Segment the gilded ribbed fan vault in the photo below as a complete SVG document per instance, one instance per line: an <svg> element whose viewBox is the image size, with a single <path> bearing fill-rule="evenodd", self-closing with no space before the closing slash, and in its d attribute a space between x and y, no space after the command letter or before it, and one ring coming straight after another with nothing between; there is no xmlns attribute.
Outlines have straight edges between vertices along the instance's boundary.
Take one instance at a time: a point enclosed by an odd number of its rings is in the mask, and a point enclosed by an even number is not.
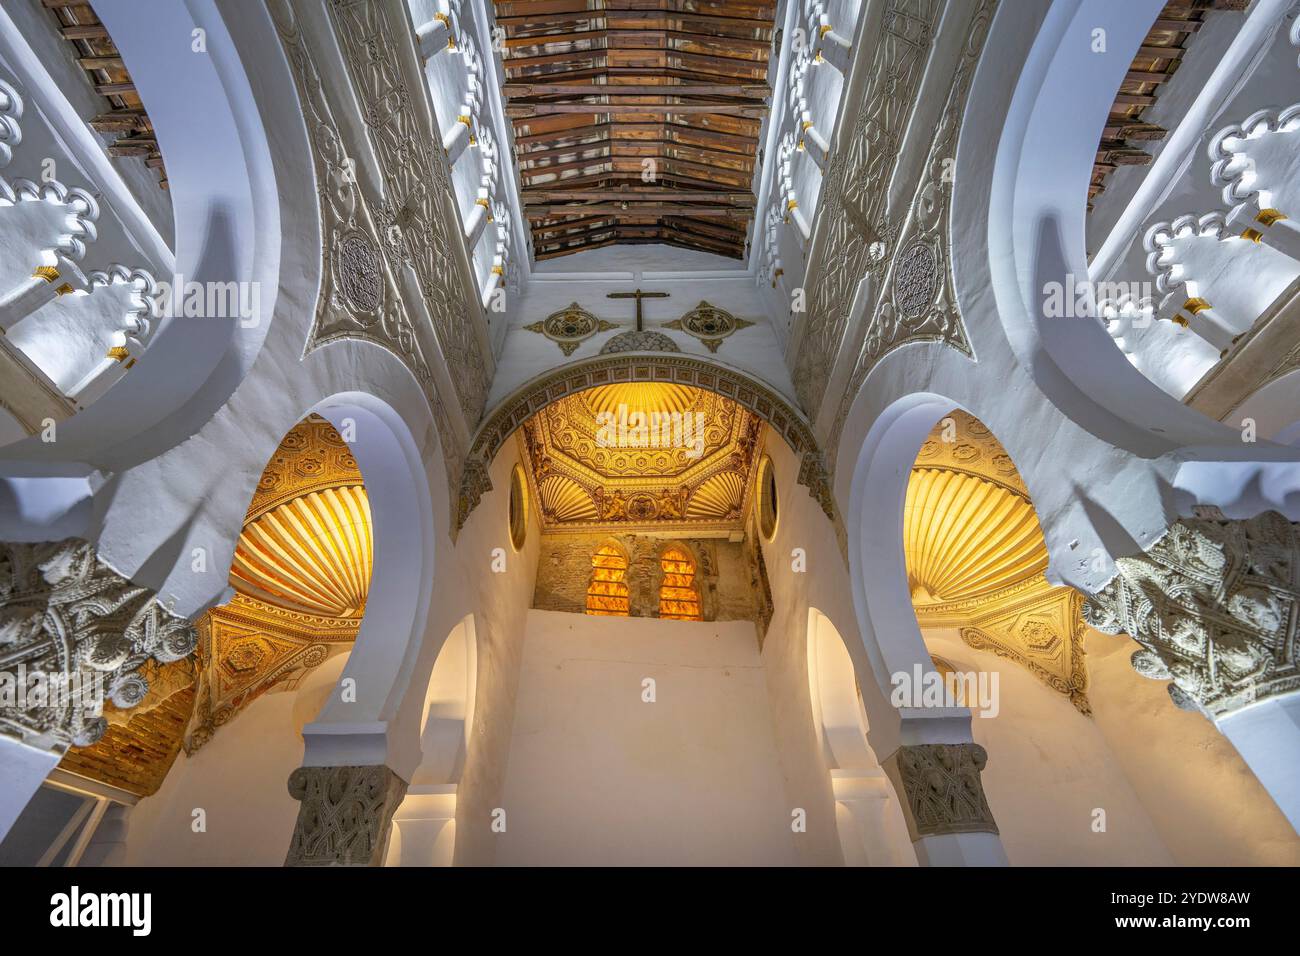
<svg viewBox="0 0 1300 956"><path fill-rule="evenodd" d="M752 487L762 422L733 400L693 386L658 383L628 383L596 387L559 399L538 412L520 429L544 530L590 530L604 528L628 530L684 529L696 534L740 530Z"/></svg>
<svg viewBox="0 0 1300 956"><path fill-rule="evenodd" d="M957 628L966 644L1016 661L1047 684L1067 696L1082 713L1089 713L1080 595L1071 588L1051 586L1045 575L1048 562L1046 543L1025 486L1005 450L982 422L962 412L956 412L938 424L922 447L913 468L905 504L904 541L913 605L922 628Z"/></svg>
<svg viewBox="0 0 1300 956"><path fill-rule="evenodd" d="M181 749L193 754L222 726L263 693L294 688L312 668L348 648L355 639L365 607L372 564L372 538L369 505L359 469L345 441L328 421L311 415L288 433L262 474L245 518L228 577L236 595L226 604L210 609L196 621L200 641L194 657L149 670L149 697L128 712L105 706L110 729L94 746L69 750L62 768L144 796L156 792Z"/></svg>

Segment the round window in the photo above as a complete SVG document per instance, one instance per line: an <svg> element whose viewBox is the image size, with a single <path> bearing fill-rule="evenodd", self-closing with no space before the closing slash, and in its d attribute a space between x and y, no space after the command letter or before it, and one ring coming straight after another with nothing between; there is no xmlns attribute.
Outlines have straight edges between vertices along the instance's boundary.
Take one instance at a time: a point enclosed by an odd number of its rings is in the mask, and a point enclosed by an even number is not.
<svg viewBox="0 0 1300 956"><path fill-rule="evenodd" d="M770 458L765 456L760 464L758 480L759 498L759 525L764 539L771 540L775 532L778 519L778 500L775 474Z"/></svg>
<svg viewBox="0 0 1300 956"><path fill-rule="evenodd" d="M510 535L513 548L518 552L525 544L527 529L527 503L525 479L522 467L516 465L512 473L509 497L508 511Z"/></svg>

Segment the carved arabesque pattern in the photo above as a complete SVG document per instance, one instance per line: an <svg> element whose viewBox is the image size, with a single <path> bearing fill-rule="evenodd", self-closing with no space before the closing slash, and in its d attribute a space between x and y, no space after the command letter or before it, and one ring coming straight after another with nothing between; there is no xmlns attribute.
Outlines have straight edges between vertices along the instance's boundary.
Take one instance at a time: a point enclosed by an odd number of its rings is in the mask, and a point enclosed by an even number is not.
<svg viewBox="0 0 1300 956"><path fill-rule="evenodd" d="M0 542L0 642L6 672L15 673L22 664L29 678L36 671L69 687L93 688L95 679L101 682L105 694L117 708L131 708L142 702L150 690L141 670L150 659L165 663L181 660L194 650L198 637L192 623L169 612L158 603L155 593L123 577L98 558L94 545L82 539L69 538L58 541L34 543ZM97 741L107 729L107 719L86 709L92 701L59 700L57 706L0 706L0 733L59 754L72 745L85 746Z"/></svg>
<svg viewBox="0 0 1300 956"><path fill-rule="evenodd" d="M291 774L288 784L290 795L301 803L285 866L378 866L382 864L392 817L406 793L407 783L386 766L300 767Z"/></svg>
<svg viewBox="0 0 1300 956"><path fill-rule="evenodd" d="M1116 559L1118 574L1102 591L1085 601L1084 621L1102 633L1127 633L1143 647L1132 658L1138 673L1157 679L1171 679L1170 695L1181 708L1198 710L1213 718L1226 716L1250 704L1300 689L1297 653L1300 607L1300 528L1273 510L1247 520L1188 518L1178 520L1145 555Z"/></svg>
<svg viewBox="0 0 1300 956"><path fill-rule="evenodd" d="M906 819L912 838L974 832L999 833L984 793L980 775L987 762L987 751L976 743L954 744L917 744L900 746L889 762L895 767L905 798Z"/></svg>

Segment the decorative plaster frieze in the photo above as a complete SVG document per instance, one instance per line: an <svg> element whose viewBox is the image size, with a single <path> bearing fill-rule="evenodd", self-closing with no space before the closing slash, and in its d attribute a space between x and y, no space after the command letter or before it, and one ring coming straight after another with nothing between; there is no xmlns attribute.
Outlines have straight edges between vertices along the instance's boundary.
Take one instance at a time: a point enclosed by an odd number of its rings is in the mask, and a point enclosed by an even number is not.
<svg viewBox="0 0 1300 956"><path fill-rule="evenodd" d="M848 382L832 420L827 446L833 456L853 401L869 373L889 353L910 342L930 341L943 343L972 358L974 354L957 304L950 237L952 189L958 140L972 80L998 0L981 0L968 25L968 36L906 218L895 240L882 222L876 225L876 239L857 235L845 249L829 248L825 261L834 264L833 274L851 262L857 267L846 280L840 297L828 300L838 305L828 313L841 328L822 342L832 346L821 359L805 365L802 397L810 414L817 414L842 335L853 293L864 274L870 271L881 279L871 286L872 299L867 303L864 336ZM848 176L863 193L886 195L891 185L878 161L872 159L876 149L870 122L864 131L861 119L849 154L865 156ZM863 111L870 115L873 108L869 99ZM870 243L879 259L875 269L867 263L876 261ZM796 369L796 388L800 387L800 369Z"/></svg>
<svg viewBox="0 0 1300 956"><path fill-rule="evenodd" d="M498 406L484 421L471 445L458 498L458 528L462 526L485 492L491 490L487 467L507 440L537 411L559 398L596 386L628 382L663 382L696 386L734 400L767 422L802 460L798 481L805 486L837 528L837 535L842 531L826 467L808 424L787 401L742 373L685 354L635 355L615 355L588 360L537 379Z"/></svg>
<svg viewBox="0 0 1300 956"><path fill-rule="evenodd" d="M392 819L406 792L408 784L385 765L332 767L300 767L291 774L288 784L290 795L301 803L285 866L382 866Z"/></svg>
<svg viewBox="0 0 1300 956"><path fill-rule="evenodd" d="M850 140L837 149L821 193L820 228L826 233L816 260L808 268L810 290L807 319L795 364L794 380L797 394L806 413L815 418L846 330L849 310L857 286L868 272L882 272L882 259L871 254L871 248L886 232L885 205L910 116L913 112L944 4L943 0L890 0L882 18L881 32L870 67L868 86L857 113Z"/></svg>
<svg viewBox="0 0 1300 956"><path fill-rule="evenodd" d="M1275 511L1244 520L1180 518L1146 554L1116 559L1118 573L1104 589L1084 602L1084 621L1095 629L1110 634L1127 633L1143 647L1133 655L1133 666L1146 677L1171 680L1168 692L1179 707L1198 710L1216 720L1249 705L1300 690L1300 670L1297 662L1300 627L1300 528Z"/></svg>
<svg viewBox="0 0 1300 956"><path fill-rule="evenodd" d="M0 706L0 733L56 753L96 742L107 730L108 722L97 709L99 691L118 709L132 708L142 701L150 690L141 670L150 659L165 663L181 660L193 652L198 638L193 624L161 607L154 592L125 578L98 558L94 545L78 537L35 543L0 542L0 668L16 697L6 694ZM35 681L42 681L51 695L34 702Z"/></svg>

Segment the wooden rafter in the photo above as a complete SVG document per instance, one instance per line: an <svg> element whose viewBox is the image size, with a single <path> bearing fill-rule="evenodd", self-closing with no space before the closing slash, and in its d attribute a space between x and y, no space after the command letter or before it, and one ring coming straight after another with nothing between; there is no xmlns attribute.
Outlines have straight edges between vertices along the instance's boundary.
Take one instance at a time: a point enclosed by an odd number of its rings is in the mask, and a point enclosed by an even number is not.
<svg viewBox="0 0 1300 956"><path fill-rule="evenodd" d="M1244 10L1248 4L1245 0L1169 0L1162 9L1135 56L1114 100L1098 147L1089 189L1089 209L1093 200L1105 190L1107 180L1117 167L1127 165L1148 165L1152 160L1152 155L1133 142L1162 139L1167 130L1143 119L1143 112L1155 103L1160 90L1174 75L1189 44L1203 25L1205 12L1213 10Z"/></svg>
<svg viewBox="0 0 1300 956"><path fill-rule="evenodd" d="M496 24L503 29L506 112L513 126L516 159L536 258L543 259L619 242L660 242L742 259L756 203L753 191L762 125L769 109L768 58L774 34L775 2L760 0L495 0Z"/></svg>
<svg viewBox="0 0 1300 956"><path fill-rule="evenodd" d="M152 125L129 74L111 37L88 3L62 0L41 0L43 6L51 11L57 22L60 34L74 49L78 64L86 73L92 88L106 100L108 108L89 122L90 127L99 133L116 135L115 140L106 147L109 156L137 156L143 158L147 167L157 170L160 188L167 189L168 183L164 163Z"/></svg>

